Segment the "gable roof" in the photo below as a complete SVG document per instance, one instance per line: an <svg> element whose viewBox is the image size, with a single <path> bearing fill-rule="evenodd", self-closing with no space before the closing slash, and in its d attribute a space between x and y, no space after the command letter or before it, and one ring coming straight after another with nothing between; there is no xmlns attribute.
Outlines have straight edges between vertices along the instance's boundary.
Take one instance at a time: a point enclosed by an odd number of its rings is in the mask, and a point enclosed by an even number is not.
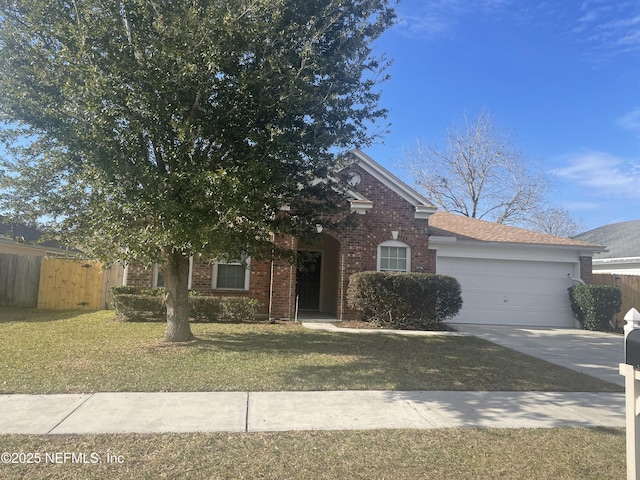
<svg viewBox="0 0 640 480"><path fill-rule="evenodd" d="M356 159L356 163L365 171L409 203L415 207L415 218L428 218L437 211L437 207L421 195L408 185L358 149L355 149L350 152Z"/></svg>
<svg viewBox="0 0 640 480"><path fill-rule="evenodd" d="M516 244L545 245L579 247L594 251L603 250L602 246L579 240L555 236L469 217L454 214L447 212L438 212L429 217L429 230L430 236L448 237L453 240Z"/></svg>
<svg viewBox="0 0 640 480"><path fill-rule="evenodd" d="M610 224L582 233L574 237L579 240L601 244L607 248L607 252L597 253L597 259L624 258L640 257L640 220Z"/></svg>

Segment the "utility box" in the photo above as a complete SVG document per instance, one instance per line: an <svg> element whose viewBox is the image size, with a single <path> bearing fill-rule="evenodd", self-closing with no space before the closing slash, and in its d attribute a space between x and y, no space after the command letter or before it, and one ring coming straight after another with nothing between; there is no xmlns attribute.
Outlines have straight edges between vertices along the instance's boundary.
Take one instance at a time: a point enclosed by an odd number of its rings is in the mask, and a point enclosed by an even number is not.
<svg viewBox="0 0 640 480"><path fill-rule="evenodd" d="M640 329L636 329L629 332L626 338L625 343L625 362L627 365L631 365L635 368L640 368Z"/></svg>

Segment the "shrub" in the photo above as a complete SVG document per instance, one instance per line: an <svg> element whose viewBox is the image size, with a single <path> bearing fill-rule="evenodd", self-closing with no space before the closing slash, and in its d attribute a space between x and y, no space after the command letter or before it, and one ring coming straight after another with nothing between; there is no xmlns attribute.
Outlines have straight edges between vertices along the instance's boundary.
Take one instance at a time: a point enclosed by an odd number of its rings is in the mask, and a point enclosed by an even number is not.
<svg viewBox="0 0 640 480"><path fill-rule="evenodd" d="M239 297L190 296L189 300L190 316L194 321L205 322L237 322L253 320L259 308L259 302L255 299ZM138 294L120 294L113 297L113 303L117 318L122 321L161 321L165 319L166 309L163 296Z"/></svg>
<svg viewBox="0 0 640 480"><path fill-rule="evenodd" d="M610 322L612 321L614 315L620 311L622 300L620 287L601 285L577 285L569 288L569 294L572 311L583 327L588 330L600 330L602 331L611 330Z"/></svg>
<svg viewBox="0 0 640 480"><path fill-rule="evenodd" d="M442 322L456 315L462 306L461 288L459 282L453 277L441 275L416 273L362 272L351 275L347 292L347 301L349 306L361 312L364 320L374 322L380 325L398 328L443 329Z"/></svg>
<svg viewBox="0 0 640 480"><path fill-rule="evenodd" d="M133 294L137 293L136 288L137 287L122 285L124 286L113 286L111 287L111 291L112 295L127 294Z"/></svg>
<svg viewBox="0 0 640 480"><path fill-rule="evenodd" d="M141 294L145 295L161 297L165 294L165 289L163 288L146 288L141 290Z"/></svg>
<svg viewBox="0 0 640 480"><path fill-rule="evenodd" d="M189 297L190 315L195 321L204 322L216 322L221 321L221 297L201 296Z"/></svg>
<svg viewBox="0 0 640 480"><path fill-rule="evenodd" d="M166 309L162 297L137 294L120 294L113 297L113 305L118 319L122 321L162 321L165 317Z"/></svg>
<svg viewBox="0 0 640 480"><path fill-rule="evenodd" d="M189 299L191 315L195 321L210 322L239 322L253 320L259 308L259 303L257 300L245 297L225 297L203 296L197 296Z"/></svg>
<svg viewBox="0 0 640 480"><path fill-rule="evenodd" d="M259 302L255 299L244 297L230 297L224 298L221 303L222 311L221 315L223 320L233 322L238 322L250 320L253 320L257 313L259 306Z"/></svg>

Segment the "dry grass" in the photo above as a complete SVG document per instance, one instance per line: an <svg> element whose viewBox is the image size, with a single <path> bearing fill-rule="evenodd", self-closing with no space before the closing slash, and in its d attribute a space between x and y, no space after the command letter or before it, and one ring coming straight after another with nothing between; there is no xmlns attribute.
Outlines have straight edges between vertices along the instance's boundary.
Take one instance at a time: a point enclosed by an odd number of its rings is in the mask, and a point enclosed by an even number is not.
<svg viewBox="0 0 640 480"><path fill-rule="evenodd" d="M294 390L464 390L525 391L622 391L621 387L542 361L473 337L413 337L398 335L365 335L311 331L295 324L195 324L192 329L199 340L186 344L166 344L157 342L163 336L165 325L157 323L120 323L113 321L113 312L48 312L0 307L0 349L3 353L0 363L0 393L85 393L103 391L267 391Z"/></svg>
<svg viewBox="0 0 640 480"><path fill-rule="evenodd" d="M497 429L396 430L241 434L223 433L201 434L53 436L1 436L2 451L39 453L44 460L45 453L62 452L97 454L102 464L74 464L0 465L0 479L31 478L63 479L287 479L474 479L625 479L625 438L623 429L576 429L499 430ZM107 454L122 456L123 464L107 463Z"/></svg>

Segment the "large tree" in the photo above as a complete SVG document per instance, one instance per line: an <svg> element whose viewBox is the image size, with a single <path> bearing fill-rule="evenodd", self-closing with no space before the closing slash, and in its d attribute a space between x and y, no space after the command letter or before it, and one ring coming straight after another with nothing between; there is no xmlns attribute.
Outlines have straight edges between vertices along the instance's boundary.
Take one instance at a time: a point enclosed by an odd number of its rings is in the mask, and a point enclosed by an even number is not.
<svg viewBox="0 0 640 480"><path fill-rule="evenodd" d="M186 341L193 338L188 321L188 257L237 258L242 255L265 256L274 253L273 234L308 235L336 204L330 189L312 180L328 176L340 152L369 143L377 133L370 125L385 116L376 87L382 79L386 60L372 55L371 43L394 21L394 10L383 0L0 0L0 109L8 155L0 167L3 209L45 222L55 234L101 259L163 264L166 284L167 341ZM291 213L283 213L283 206L291 206Z"/></svg>
<svg viewBox="0 0 640 480"><path fill-rule="evenodd" d="M439 207L446 211L506 224L520 224L543 207L549 183L541 164L527 157L513 141L507 131L497 127L490 113L483 111L473 119L463 116L462 121L447 129L443 146L418 140L416 147L404 149L403 165L412 176L417 186Z"/></svg>
<svg viewBox="0 0 640 480"><path fill-rule="evenodd" d="M550 207L536 212L528 218L527 226L533 230L552 235L564 237L572 237L582 232L585 228L583 223L580 219L574 218L570 212L566 209L561 207Z"/></svg>

